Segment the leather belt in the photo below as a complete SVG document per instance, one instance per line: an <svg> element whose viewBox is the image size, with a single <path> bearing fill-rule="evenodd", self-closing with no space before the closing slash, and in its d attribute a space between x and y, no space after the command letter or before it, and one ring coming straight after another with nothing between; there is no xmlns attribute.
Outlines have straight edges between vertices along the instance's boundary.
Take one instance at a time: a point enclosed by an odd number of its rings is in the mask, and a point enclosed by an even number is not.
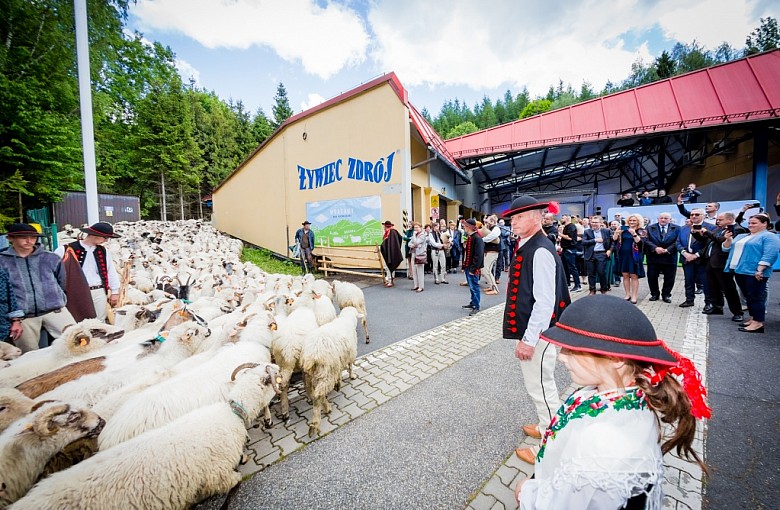
<svg viewBox="0 0 780 510"><path fill-rule="evenodd" d="M90 286L89 289L92 290L102 289L103 287L103 285L96 285L94 286Z"/></svg>

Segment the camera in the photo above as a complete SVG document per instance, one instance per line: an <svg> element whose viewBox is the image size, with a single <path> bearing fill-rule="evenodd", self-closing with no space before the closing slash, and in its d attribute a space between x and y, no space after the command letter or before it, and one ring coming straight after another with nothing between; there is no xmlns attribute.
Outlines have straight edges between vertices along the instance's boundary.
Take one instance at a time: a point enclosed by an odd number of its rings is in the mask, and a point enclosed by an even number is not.
<svg viewBox="0 0 780 510"><path fill-rule="evenodd" d="M750 204L750 208L760 208L761 206L762 205L758 202L753 202L755 203Z"/></svg>
<svg viewBox="0 0 780 510"><path fill-rule="evenodd" d="M727 226L726 229L733 234L735 233L735 225L733 224L731 224Z"/></svg>
<svg viewBox="0 0 780 510"><path fill-rule="evenodd" d="M700 224L696 225L693 225L692 228L694 230L702 230L703 226Z"/></svg>

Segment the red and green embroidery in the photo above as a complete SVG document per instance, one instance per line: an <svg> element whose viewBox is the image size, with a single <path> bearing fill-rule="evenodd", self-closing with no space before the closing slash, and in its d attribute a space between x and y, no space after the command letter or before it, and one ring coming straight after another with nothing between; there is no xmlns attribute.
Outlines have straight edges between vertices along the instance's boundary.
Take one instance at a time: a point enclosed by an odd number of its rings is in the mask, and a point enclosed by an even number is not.
<svg viewBox="0 0 780 510"><path fill-rule="evenodd" d="M610 406L617 411L624 410L642 410L648 407L644 394L641 389L635 387L626 389L625 393L617 393L605 395L596 394L584 400L581 395L577 395L579 390L570 395L557 412L545 432L539 452L536 459L538 463L543 457L548 440L555 438L558 432L562 429L572 420L587 417L596 417Z"/></svg>

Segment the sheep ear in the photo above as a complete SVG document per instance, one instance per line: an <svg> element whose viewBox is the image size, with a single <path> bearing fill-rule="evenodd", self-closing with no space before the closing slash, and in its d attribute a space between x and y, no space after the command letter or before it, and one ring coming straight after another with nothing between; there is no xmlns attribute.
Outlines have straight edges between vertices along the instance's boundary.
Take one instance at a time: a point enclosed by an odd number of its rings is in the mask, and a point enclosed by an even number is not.
<svg viewBox="0 0 780 510"><path fill-rule="evenodd" d="M33 431L38 435L42 437L50 436L57 432L58 426L54 419L55 417L68 412L71 407L67 404L59 404L51 407L36 418L32 425Z"/></svg>
<svg viewBox="0 0 780 510"><path fill-rule="evenodd" d="M32 413L36 411L41 408L44 404L55 402L55 400L45 400L38 402L33 405L30 412Z"/></svg>
<svg viewBox="0 0 780 510"><path fill-rule="evenodd" d="M69 328L76 324L68 324L61 329L61 333L63 333Z"/></svg>

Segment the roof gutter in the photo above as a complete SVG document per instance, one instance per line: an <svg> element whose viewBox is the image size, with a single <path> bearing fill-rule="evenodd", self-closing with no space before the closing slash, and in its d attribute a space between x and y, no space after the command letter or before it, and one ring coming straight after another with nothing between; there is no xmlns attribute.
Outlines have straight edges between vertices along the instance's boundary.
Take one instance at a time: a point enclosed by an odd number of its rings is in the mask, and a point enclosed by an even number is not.
<svg viewBox="0 0 780 510"><path fill-rule="evenodd" d="M448 167L467 184L471 184L471 180L461 169L454 165L447 159L440 154L435 148L429 145L428 148L433 154L432 157L416 165L411 168L416 168L416 167L438 159L438 160L442 162Z"/></svg>

